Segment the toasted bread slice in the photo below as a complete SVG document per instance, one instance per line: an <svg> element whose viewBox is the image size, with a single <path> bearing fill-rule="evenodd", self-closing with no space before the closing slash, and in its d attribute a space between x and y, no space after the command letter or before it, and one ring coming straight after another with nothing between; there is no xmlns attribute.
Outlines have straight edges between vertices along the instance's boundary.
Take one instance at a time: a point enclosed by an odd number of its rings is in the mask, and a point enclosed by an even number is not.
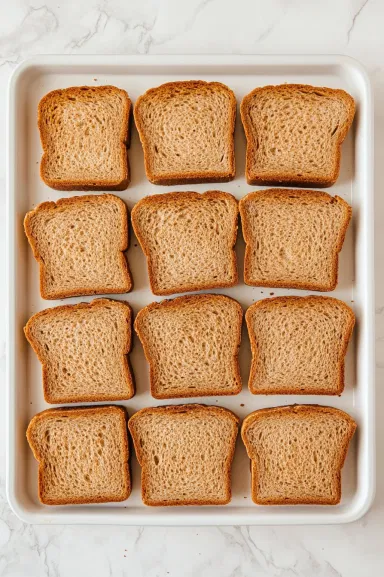
<svg viewBox="0 0 384 577"><path fill-rule="evenodd" d="M241 105L241 116L247 140L246 167L246 177L249 184L266 185L277 185L327 187L335 183L339 175L340 168L341 146L353 121L355 110L355 104L353 98L343 90L295 84L257 88L243 98Z"/></svg>
<svg viewBox="0 0 384 577"><path fill-rule="evenodd" d="M113 406L69 408L50 409L37 414L31 421L27 430L27 438L35 458L39 462L38 491L40 502L48 505L85 504L127 500L131 491L131 482L128 462L129 456L126 413L123 407Z"/></svg>
<svg viewBox="0 0 384 577"><path fill-rule="evenodd" d="M129 168L127 156L131 102L126 92L113 86L101 86L95 87L81 86L52 91L43 97L38 106L38 124L43 152L40 168L41 179L49 186L58 190L125 190L129 182Z"/></svg>
<svg viewBox="0 0 384 577"><path fill-rule="evenodd" d="M218 182L226 182L232 180L235 175L234 134L236 111L236 100L233 92L225 85L217 82L191 81L165 83L149 90L137 100L134 110L135 121L143 147L147 178L155 184L163 185Z"/></svg>
<svg viewBox="0 0 384 577"><path fill-rule="evenodd" d="M256 302L246 311L246 319L252 352L252 363L249 380L249 391L254 394L295 394L340 395L344 388L344 360L355 321L354 312L343 302L334 298L318 296L300 297L291 296L266 299Z"/></svg>
<svg viewBox="0 0 384 577"><path fill-rule="evenodd" d="M42 364L44 397L47 403L70 403L123 400L131 398L134 394L134 384L127 357L131 347L132 311L127 303L103 299L97 299L90 303L62 306L44 310L30 318L24 330L27 338Z"/></svg>
<svg viewBox="0 0 384 577"><path fill-rule="evenodd" d="M142 499L144 504L152 506L190 505L223 505L229 503L231 496L231 468L238 431L239 419L229 410L218 407L191 404L142 409L129 420L129 429L132 436L137 458L142 468Z"/></svg>
<svg viewBox="0 0 384 577"><path fill-rule="evenodd" d="M82 295L124 293L131 290L132 284L124 252L128 246L128 219L126 206L119 197L109 194L60 199L56 202L44 202L26 214L24 222L25 231L35 257L40 265L40 289L42 298L50 300Z"/></svg>
<svg viewBox="0 0 384 577"><path fill-rule="evenodd" d="M238 394L241 390L241 379L239 370L238 355L241 339L242 309L238 302L226 296L206 294L180 297L175 299L151 304L140 311L135 320L135 329L143 345L145 354L150 366L151 395L158 399L169 399L173 398L228 395Z"/></svg>
<svg viewBox="0 0 384 577"><path fill-rule="evenodd" d="M244 272L245 284L257 286L295 288L319 291L331 291L336 288L338 277L338 254L341 250L352 213L351 207L340 197L332 197L324 192L306 190L271 189L247 194L239 203L243 234L246 245Z"/></svg>
<svg viewBox="0 0 384 577"><path fill-rule="evenodd" d="M133 228L147 259L149 278L152 292L157 295L170 295L176 293L194 291L212 288L234 286L238 281L236 257L234 250L237 235L238 205L236 199L230 194L217 191L210 191L202 194L194 192L180 192L149 196L139 201L133 209L131 215Z"/></svg>
<svg viewBox="0 0 384 577"><path fill-rule="evenodd" d="M294 405L257 410L245 418L242 425L241 433L248 455L251 460L252 482L252 498L255 503L261 505L286 505L303 504L336 505L341 500L341 470L344 464L349 444L357 425L350 416L339 409L314 405Z"/></svg>

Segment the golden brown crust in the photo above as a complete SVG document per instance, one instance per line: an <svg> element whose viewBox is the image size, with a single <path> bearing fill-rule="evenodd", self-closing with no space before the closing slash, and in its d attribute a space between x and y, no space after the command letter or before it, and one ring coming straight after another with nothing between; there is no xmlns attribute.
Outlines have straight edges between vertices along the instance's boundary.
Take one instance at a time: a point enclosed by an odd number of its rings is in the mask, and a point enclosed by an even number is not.
<svg viewBox="0 0 384 577"><path fill-rule="evenodd" d="M40 176L46 185L56 190L67 191L106 191L113 190L118 191L125 190L128 186L130 180L129 171L129 165L127 151L129 145L130 119L132 115L132 104L126 91L110 85L96 87L84 86L79 86L54 90L45 95L40 101L38 107L38 118L37 122L39 130L43 154L40 165ZM81 95L84 90L91 91L99 94L106 91L118 93L122 95L126 103L124 114L121 125L121 132L120 136L121 146L121 162L124 167L124 178L119 181L76 181L70 180L66 181L49 179L45 175L45 166L49 147L47 141L47 134L49 130L44 120L44 113L43 111L45 104L51 100L64 98Z"/></svg>
<svg viewBox="0 0 384 577"><path fill-rule="evenodd" d="M338 475L337 484L338 482L338 494L334 499L326 497L319 497L315 500L307 498L285 500L284 498L278 499L262 499L257 497L258 478L257 477L257 468L255 462L251 460L251 493L252 501L257 505L329 505L337 505L341 499L341 475Z"/></svg>
<svg viewBox="0 0 384 577"><path fill-rule="evenodd" d="M57 202L50 201L41 203L32 210L27 213L24 219L24 229L29 243L32 249L35 260L39 263L40 273L40 293L42 298L46 300L54 300L67 298L77 296L81 296L103 294L120 294L131 291L133 287L133 282L126 258L124 253L128 248L129 244L128 227L128 213L127 208L123 200L116 196L108 193L101 195L93 195L77 196L59 199ZM126 287L124 290L101 287L97 289L82 288L76 291L65 291L47 292L44 280L45 279L44 270L45 265L40 255L38 248L38 243L34 238L32 232L31 221L36 213L43 211L55 210L67 206L89 202L94 203L107 203L111 201L116 202L120 205L122 212L122 233L120 251L120 264L125 273L126 279Z"/></svg>
<svg viewBox="0 0 384 577"><path fill-rule="evenodd" d="M344 360L355 323L355 315L351 308L342 301L333 297L315 296L284 296L264 299L256 302L248 308L245 314L245 318L251 346L252 360L248 384L249 391L254 395L258 394L269 395L284 394L288 395L292 394L301 395L341 395L344 389ZM339 375L338 386L335 391L326 391L321 386L317 389L313 389L309 392L297 387L279 389L275 387L272 392L270 389L260 388L256 389L251 386L256 377L256 359L258 355L258 348L254 332L251 325L252 314L256 309L273 307L277 303L288 305L294 303L299 303L304 306L309 303L319 303L332 300L347 311L350 317L345 338L341 346L341 351L339 367Z"/></svg>
<svg viewBox="0 0 384 577"><path fill-rule="evenodd" d="M183 296L158 302L154 302L141 309L137 315L134 324L134 328L142 344L145 356L150 368L150 385L151 395L157 400L199 397L208 396L226 396L239 394L242 389L242 385L238 355L241 342L241 335L243 312L240 304L233 298L223 295L202 294L198 295ZM238 317L239 321L236 336L237 348L234 359L236 378L238 384L237 389L230 392L218 391L212 392L207 389L192 393L186 388L183 393L175 393L162 395L156 392L154 376L152 368L150 352L143 332L141 329L144 316L151 311L161 308L173 308L177 306L192 302L201 302L213 299L232 301L237 304Z"/></svg>
<svg viewBox="0 0 384 577"><path fill-rule="evenodd" d="M252 499L255 504L264 505L296 505L303 504L326 505L335 505L339 503L341 498L341 471L345 461L349 445L357 426L353 418L345 412L335 408L317 405L316 404L300 405L292 405L260 409L251 413L244 419L241 429L241 437L246 449L248 455L251 460L251 485ZM277 415L294 412L304 414L313 413L314 410L317 414L326 413L342 417L349 422L349 435L341 451L338 466L339 472L337 478L337 495L335 499L328 498L320 499L283 499L259 499L257 495L258 480L256 463L251 457L251 448L247 440L246 433L256 420L261 420L264 416L273 414Z"/></svg>
<svg viewBox="0 0 384 577"><path fill-rule="evenodd" d="M282 185L293 186L328 187L333 185L336 181L339 175L341 158L341 145L345 138L352 124L355 113L355 102L351 95L340 89L333 89L325 87L315 87L310 85L294 84L284 84L275 86L271 85L257 88L252 91L243 98L240 107L241 118L244 129L247 142L246 159L246 173L247 183L251 185L269 186ZM264 174L252 173L251 167L256 153L252 131L252 125L248 115L248 111L254 97L264 92L271 91L278 93L294 92L298 90L309 94L316 93L322 96L337 97L344 101L345 105L348 110L348 120L341 128L338 134L338 145L336 148L336 157L334 160L334 169L331 177L328 180L320 176L314 176L309 179L304 176L299 178L289 173L281 172L277 178L275 174L262 173Z"/></svg>
<svg viewBox="0 0 384 577"><path fill-rule="evenodd" d="M188 81L183 81L169 82L148 90L142 95L137 100L134 107L134 116L135 122L143 149L146 175L149 181L157 185L171 185L228 182L234 179L235 175L235 165L234 134L236 119L236 98L232 90L227 86L218 82L209 82L197 80L192 80ZM207 87L220 91L224 91L229 95L232 102L232 115L230 121L230 130L228 144L230 150L231 164L230 171L225 175L221 172L190 173L188 176L182 173L170 173L157 177L151 172L149 160L150 156L150 152L146 141L145 132L141 117L140 108L146 101L156 95L171 92L175 89L179 89L190 90L202 88Z"/></svg>
<svg viewBox="0 0 384 577"><path fill-rule="evenodd" d="M298 190L275 188L252 192L248 194L239 201L239 210L241 218L242 229L244 240L246 244L244 263L244 280L245 284L252 286L276 288L291 288L327 292L335 290L338 282L338 254L342 248L347 230L352 217L352 208L345 200L338 196L333 197L326 192L311 190ZM312 284L304 282L278 281L274 281L270 283L260 280L252 280L250 270L250 263L252 256L251 231L251 226L246 216L245 206L247 202L267 199L272 203L277 203L286 201L289 197L298 198L308 203L309 199L312 203L324 204L322 203L341 204L346 210L346 212L344 224L339 234L339 242L337 246L337 251L332 268L332 282L326 285L318 284Z"/></svg>
<svg viewBox="0 0 384 577"><path fill-rule="evenodd" d="M202 404L185 404L181 405L168 405L160 407L150 407L142 409L133 415L128 422L128 428L131 434L137 459L142 469L141 481L142 491L142 500L145 505L150 506L161 506L218 505L227 505L231 500L231 466L233 459L235 450L239 424L240 420L232 411L221 407L213 406L209 406ZM136 419L145 414L156 414L161 413L166 414L199 412L203 413L207 411L214 413L218 415L230 417L233 421L236 427L235 433L231 441L227 464L227 474L226 478L228 499L220 502L208 499L201 501L190 500L182 503L172 500L159 502L148 500L146 493L147 473L145 468L140 445L138 441L135 437L135 423Z"/></svg>
<svg viewBox="0 0 384 577"><path fill-rule="evenodd" d="M180 286L167 290L160 290L156 289L156 279L152 268L149 249L140 233L139 223L137 221L136 215L142 206L148 205L165 204L173 201L177 202L181 200L198 201L213 199L220 199L229 200L236 205L238 215L238 205L237 201L233 195L229 193L218 191L209 191L201 193L187 191L185 192L173 192L149 196L145 197L135 204L131 212L131 221L134 232L147 259L147 265L150 284L152 293L158 296L167 296L181 292L189 292L205 290L217 288L223 288L235 286L238 282L238 273L236 255L234 248L236 243L238 226L238 221L236 218L236 226L233 228L231 258L234 274L234 278L233 282L223 282L209 283L198 285L186 285Z"/></svg>
<svg viewBox="0 0 384 577"><path fill-rule="evenodd" d="M25 336L42 365L42 374L44 399L48 404L65 403L100 402L126 400L131 399L135 394L135 385L133 373L130 367L128 356L132 348L132 335L133 313L131 306L125 301L116 301L109 299L101 298L93 300L89 303L80 303L73 305L64 305L42 310L31 317L24 328ZM124 371L130 390L128 395L118 395L114 394L110 395L89 396L85 394L73 397L60 397L60 401L49 395L47 377L47 368L41 355L36 341L34 337L32 327L35 321L41 317L48 316L54 317L59 313L65 311L71 312L82 309L100 308L108 304L112 304L115 306L121 306L125 308L127 321L130 327L123 357Z"/></svg>
<svg viewBox="0 0 384 577"><path fill-rule="evenodd" d="M38 477L38 490L39 500L46 505L62 505L99 503L108 502L118 502L126 500L130 495L132 487L131 482L129 461L130 457L127 429L127 422L128 416L125 408L121 406L108 405L93 407L71 407L53 408L45 410L35 415L30 422L27 429L26 436L31 449L35 458L39 462ZM37 422L42 420L49 415L64 416L71 419L75 419L79 416L90 414L103 414L112 412L120 414L124 443L124 459L127 463L126 475L127 489L126 494L122 497L116 498L116 494L104 498L95 496L94 498L86 500L80 499L44 500L44 489L43 480L44 460L43 455L39 454L37 448L33 446L32 430Z"/></svg>

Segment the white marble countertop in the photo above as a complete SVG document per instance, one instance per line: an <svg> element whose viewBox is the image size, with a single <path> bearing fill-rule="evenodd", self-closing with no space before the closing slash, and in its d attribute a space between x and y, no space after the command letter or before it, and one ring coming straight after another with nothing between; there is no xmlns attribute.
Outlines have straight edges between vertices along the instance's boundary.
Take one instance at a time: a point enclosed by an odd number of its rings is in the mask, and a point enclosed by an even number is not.
<svg viewBox="0 0 384 577"><path fill-rule="evenodd" d="M376 223L376 327L377 407L384 406L384 268L382 253L384 242L384 92L384 40L383 36L384 2L379 0L213 0L49 0L3 0L0 23L0 131L5 134L7 81L15 65L24 58L37 53L91 54L172 53L345 53L360 60L371 74L375 97ZM384 573L384 550L381 531L384 525L384 419L377 417L377 495L371 510L362 520L349 525L313 527L137 528L106 526L27 526L17 519L8 506L5 494L5 431L4 396L2 396L0 423L0 576L30 577L123 576L261 577L381 577ZM5 300L5 245L3 235L5 227L5 142L3 137L0 142L0 153L3 161L0 166L0 264L0 302ZM0 316L0 376L5 380L5 334L3 318Z"/></svg>

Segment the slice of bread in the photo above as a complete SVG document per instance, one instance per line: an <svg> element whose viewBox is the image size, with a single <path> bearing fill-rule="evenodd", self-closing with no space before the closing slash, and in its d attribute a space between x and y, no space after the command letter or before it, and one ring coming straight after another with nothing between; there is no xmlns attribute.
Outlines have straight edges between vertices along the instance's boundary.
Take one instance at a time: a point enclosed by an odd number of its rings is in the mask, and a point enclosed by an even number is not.
<svg viewBox="0 0 384 577"><path fill-rule="evenodd" d="M145 354L150 366L151 395L158 399L165 399L189 397L229 395L238 394L241 390L241 380L238 359L238 354L241 340L242 308L238 302L226 296L206 294L180 297L175 299L151 304L140 311L135 319L135 329L143 345Z"/></svg>
<svg viewBox="0 0 384 577"><path fill-rule="evenodd" d="M351 207L340 197L332 197L324 192L306 190L270 189L247 194L239 203L243 234L246 245L244 269L245 284L257 286L295 288L319 291L331 291L336 288L338 277L338 254L341 250L352 213Z"/></svg>
<svg viewBox="0 0 384 577"><path fill-rule="evenodd" d="M236 257L234 250L237 235L238 207L237 201L231 194L217 191L210 191L202 194L194 192L180 192L149 196L139 201L132 210L131 218L135 234L147 258L149 277L152 292L157 295L170 295L176 293L223 287L230 287L236 285L238 280Z"/></svg>
<svg viewBox="0 0 384 577"><path fill-rule="evenodd" d="M134 394L134 384L127 357L131 349L132 315L131 308L127 303L103 299L97 299L90 303L62 306L44 310L30 318L24 330L28 340L42 364L43 374L43 389L46 402L55 404L123 400L130 399Z"/></svg>
<svg viewBox="0 0 384 577"><path fill-rule="evenodd" d="M129 456L126 413L123 407L113 406L100 406L98 407L64 408L44 410L32 419L27 430L27 438L35 458L39 462L38 483L39 500L46 505L84 504L127 500L131 491L131 482L128 462Z"/></svg>
<svg viewBox="0 0 384 577"><path fill-rule="evenodd" d="M276 86L257 88L243 98L241 105L241 116L247 141L246 164L246 177L249 184L266 185L277 185L327 187L335 183L339 175L340 168L341 146L353 121L355 110L355 104L353 98L343 90L291 84Z"/></svg>
<svg viewBox="0 0 384 577"><path fill-rule="evenodd" d="M42 298L50 300L85 295L123 293L131 291L132 283L126 259L123 253L128 247L128 219L126 206L119 197L109 194L60 199L56 202L44 202L26 214L24 222L25 233L32 248L34 255L40 266L40 289Z"/></svg>
<svg viewBox="0 0 384 577"><path fill-rule="evenodd" d="M40 168L41 179L49 186L58 190L125 190L129 182L129 168L127 156L131 102L126 92L113 86L103 86L95 87L81 86L53 91L44 96L38 105L38 124L43 152Z"/></svg>
<svg viewBox="0 0 384 577"><path fill-rule="evenodd" d="M231 468L238 431L239 419L230 411L225 408L191 404L142 409L129 420L129 429L132 436L137 458L142 468L142 499L144 504L152 506L190 505L223 505L229 503L231 498Z"/></svg>
<svg viewBox="0 0 384 577"><path fill-rule="evenodd" d="M249 380L249 391L254 394L285 394L340 395L344 388L344 360L355 321L354 312L343 302L333 298L319 296L299 297L292 296L267 299L255 303L246 311L246 319L252 352L252 362Z"/></svg>
<svg viewBox="0 0 384 577"><path fill-rule="evenodd" d="M344 464L349 444L357 425L350 416L339 409L314 405L294 405L257 410L246 417L242 424L241 435L251 462L252 482L252 498L255 503L261 505L286 505L303 504L336 505L341 500L341 470Z"/></svg>
<svg viewBox="0 0 384 577"><path fill-rule="evenodd" d="M236 111L236 101L234 93L225 85L217 82L190 81L168 83L149 90L137 100L134 110L135 120L144 152L145 166L147 177L152 183L164 185L212 182L227 182L233 179L235 175L234 134Z"/></svg>

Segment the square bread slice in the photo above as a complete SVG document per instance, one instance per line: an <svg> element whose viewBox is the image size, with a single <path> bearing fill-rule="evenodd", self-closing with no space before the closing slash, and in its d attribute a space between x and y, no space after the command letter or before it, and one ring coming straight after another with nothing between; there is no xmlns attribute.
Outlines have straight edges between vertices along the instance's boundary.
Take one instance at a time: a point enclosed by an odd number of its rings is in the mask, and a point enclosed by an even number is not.
<svg viewBox="0 0 384 577"><path fill-rule="evenodd" d="M34 256L40 266L40 289L42 298L50 300L85 295L123 293L130 291L133 286L124 252L128 247L128 218L126 206L119 197L109 194L60 199L56 202L44 202L26 214L24 222L25 233L32 248Z"/></svg>
<svg viewBox="0 0 384 577"><path fill-rule="evenodd" d="M237 236L238 204L236 200L231 194L217 191L209 191L202 194L194 192L180 192L149 196L139 201L132 210L131 218L135 234L147 259L149 278L152 292L156 295L167 295L213 288L235 286L238 280L236 257L234 250Z"/></svg>
<svg viewBox="0 0 384 577"><path fill-rule="evenodd" d="M266 299L254 303L246 312L246 319L252 352L252 362L249 380L249 391L254 394L285 394L340 395L344 389L344 363L348 345L355 322L354 312L343 302L334 298L318 296L298 297L292 296Z"/></svg>
<svg viewBox="0 0 384 577"><path fill-rule="evenodd" d="M137 458L142 469L141 483L142 487L142 499L145 504L151 506L196 505L225 505L231 501L231 468L238 431L239 418L225 408L191 404L142 409L129 419L129 429L132 436Z"/></svg>
<svg viewBox="0 0 384 577"><path fill-rule="evenodd" d="M132 334L132 314L130 306L126 303L104 299L98 299L91 302L57 307L41 311L30 318L24 330L26 336L42 365L43 375L43 388L45 401L52 404L126 400L134 396L134 384L127 356L131 348Z"/></svg>
<svg viewBox="0 0 384 577"><path fill-rule="evenodd" d="M246 417L242 423L241 435L251 462L252 486L252 498L255 503L261 505L294 505L298 504L335 505L339 503L341 498L341 471L344 464L350 442L356 428L356 423L347 413L335 408L313 405L294 405L257 410Z"/></svg>
<svg viewBox="0 0 384 577"><path fill-rule="evenodd" d="M43 152L40 168L41 179L49 186L58 190L125 190L129 182L129 168L127 155L131 102L126 92L113 86L101 86L95 87L81 86L52 91L43 97L38 106L38 124Z"/></svg>
<svg viewBox="0 0 384 577"><path fill-rule="evenodd" d="M257 88L244 97L241 104L241 116L247 141L246 164L246 176L248 184L265 185L277 185L327 187L335 183L339 175L340 168L341 146L353 121L355 110L355 104L353 98L343 90L295 84L282 85Z"/></svg>
<svg viewBox="0 0 384 577"><path fill-rule="evenodd" d="M152 183L163 185L218 182L227 182L233 179L235 174L234 134L236 114L236 101L234 93L225 85L217 82L191 81L169 82L149 90L137 99L134 110L135 120L144 152L145 168L147 177Z"/></svg>
<svg viewBox="0 0 384 577"><path fill-rule="evenodd" d="M27 439L34 455L39 464L38 477L38 493L40 501L46 505L62 505L98 503L127 500L131 491L131 481L128 461L129 455L126 412L123 407L113 406L97 406L99 407L61 408L45 410L32 418L27 430Z"/></svg>
<svg viewBox="0 0 384 577"><path fill-rule="evenodd" d="M242 308L238 302L226 296L206 294L202 295L185 296L148 305L138 313L135 322L135 329L143 345L145 354L150 366L151 395L158 399L164 399L207 396L231 395L241 393L241 380L238 359L238 354L241 340Z"/></svg>
<svg viewBox="0 0 384 577"><path fill-rule="evenodd" d="M338 277L338 254L341 250L353 210L344 200L337 196L333 197L324 192L309 190L270 189L247 194L239 203L243 235L246 245L244 269L244 279L246 284L256 286L293 288L320 291L331 291L336 288Z"/></svg>

